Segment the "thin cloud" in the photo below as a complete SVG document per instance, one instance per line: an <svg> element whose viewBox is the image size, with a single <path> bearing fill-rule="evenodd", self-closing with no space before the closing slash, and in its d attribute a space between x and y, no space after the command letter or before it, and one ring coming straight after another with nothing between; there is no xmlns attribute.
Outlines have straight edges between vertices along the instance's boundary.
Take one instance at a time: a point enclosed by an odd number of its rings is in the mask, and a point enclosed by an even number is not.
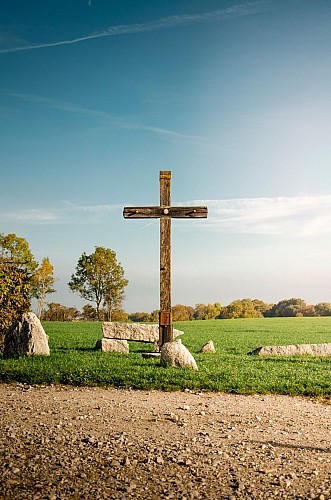
<svg viewBox="0 0 331 500"><path fill-rule="evenodd" d="M82 117L92 118L101 120L105 120L111 124L123 129L132 130L140 130L160 135L173 140L178 140L193 143L201 143L206 141L206 139L200 136L189 135L163 128L136 122L135 121L120 117L111 113L96 110L71 103L68 102L58 101L52 99L29 94L5 91L0 91L3 94L7 96L22 100L26 102L36 103L42 106L73 114Z"/></svg>
<svg viewBox="0 0 331 500"><path fill-rule="evenodd" d="M115 204L113 205L76 205L70 202L66 201L61 203L61 207L47 208L29 209L0 213L0 221L23 223L32 225L47 224L96 224L108 221L112 213L122 211L124 206Z"/></svg>
<svg viewBox="0 0 331 500"><path fill-rule="evenodd" d="M208 219L201 221L195 220L194 229L210 230L222 233L253 234L271 236L308 237L331 234L331 195L313 196L249 198L221 200L199 200L177 203L175 205L207 205L209 213ZM29 224L96 224L108 222L115 219L122 219L122 211L124 206L130 206L130 203L107 205L76 205L69 202L63 202L61 206L55 208L33 209L0 213L0 221L13 222ZM183 230L191 230L192 226L186 224L182 226ZM138 230L146 229L152 222L148 222Z"/></svg>
<svg viewBox="0 0 331 500"><path fill-rule="evenodd" d="M205 223L205 227L212 230L228 233L271 235L281 235L293 237L300 237L331 233L331 195L319 196L276 197L272 198L251 198L220 200L200 200L192 202L192 204L207 205L209 209L209 216Z"/></svg>
<svg viewBox="0 0 331 500"><path fill-rule="evenodd" d="M0 50L0 54L14 52L39 49L64 45L68 45L83 42L92 39L106 37L157 31L188 25L212 23L227 19L255 14L265 9L269 1L257 1L253 2L247 2L224 9L198 14L187 14L169 17L146 23L125 25L112 26L102 31L89 34L76 38L54 42L16 46Z"/></svg>

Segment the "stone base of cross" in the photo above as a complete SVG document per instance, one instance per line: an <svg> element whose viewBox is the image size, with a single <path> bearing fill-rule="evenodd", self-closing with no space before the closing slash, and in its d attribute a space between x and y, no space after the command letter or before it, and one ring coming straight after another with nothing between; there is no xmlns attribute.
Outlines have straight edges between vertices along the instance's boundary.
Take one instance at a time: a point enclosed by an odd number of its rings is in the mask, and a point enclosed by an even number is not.
<svg viewBox="0 0 331 500"><path fill-rule="evenodd" d="M123 211L123 217L129 219L160 218L160 301L159 324L159 344L161 347L164 343L173 341L173 332L171 306L171 222L172 218L207 218L208 214L208 209L204 206L185 207L171 206L171 171L160 171L160 206L142 207L125 207Z"/></svg>

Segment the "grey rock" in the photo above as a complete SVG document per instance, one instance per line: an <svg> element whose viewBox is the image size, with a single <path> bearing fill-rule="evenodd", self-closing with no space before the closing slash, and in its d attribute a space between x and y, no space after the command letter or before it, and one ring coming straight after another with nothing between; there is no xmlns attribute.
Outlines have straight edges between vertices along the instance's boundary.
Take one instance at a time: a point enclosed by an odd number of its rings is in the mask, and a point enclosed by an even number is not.
<svg viewBox="0 0 331 500"><path fill-rule="evenodd" d="M196 362L194 358L187 348L181 343L175 341L173 342L169 342L164 344L161 349L161 353L160 362L161 366L186 367L190 368L194 370L198 370Z"/></svg>
<svg viewBox="0 0 331 500"><path fill-rule="evenodd" d="M158 342L159 338L159 326L156 324L123 323L122 323L104 322L102 325L103 337L113 339L138 341L147 342ZM184 332L174 329L174 339L178 336L183 334Z"/></svg>
<svg viewBox="0 0 331 500"><path fill-rule="evenodd" d="M15 328L7 333L5 338L4 357L9 358L17 358L21 356L46 355L50 354L48 343L48 338L37 316L34 313L30 312L22 314L22 320Z"/></svg>
<svg viewBox="0 0 331 500"><path fill-rule="evenodd" d="M248 353L250 355L296 355L309 354L315 356L327 356L331 355L331 343L324 343L322 344L301 344L281 346L266 346L257 348Z"/></svg>
<svg viewBox="0 0 331 500"><path fill-rule="evenodd" d="M215 350L214 344L212 340L210 340L201 348L200 353L216 353L216 348Z"/></svg>
<svg viewBox="0 0 331 500"><path fill-rule="evenodd" d="M130 353L129 352L129 346L127 341L125 340L110 339L106 338L101 338L103 339L98 340L95 346L96 350L100 350L104 352L116 352L126 354Z"/></svg>

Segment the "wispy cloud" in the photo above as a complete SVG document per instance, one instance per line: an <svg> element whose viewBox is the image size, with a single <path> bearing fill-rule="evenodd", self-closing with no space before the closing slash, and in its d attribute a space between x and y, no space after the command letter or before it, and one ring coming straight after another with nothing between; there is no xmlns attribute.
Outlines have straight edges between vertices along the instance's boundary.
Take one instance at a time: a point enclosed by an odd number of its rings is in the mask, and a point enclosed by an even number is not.
<svg viewBox="0 0 331 500"><path fill-rule="evenodd" d="M12 222L30 224L30 225L41 224L95 224L102 223L109 219L112 213L122 211L124 206L115 204L113 205L76 205L68 201L63 201L59 207L48 208L29 209L6 212L0 212L0 220L6 222Z"/></svg>
<svg viewBox="0 0 331 500"><path fill-rule="evenodd" d="M300 237L331 233L331 195L318 196L275 197L265 198L251 198L220 200L198 200L191 203L199 205L207 205L209 209L209 217L205 222L206 228L217 231L229 233L239 233L269 235L283 235L293 237Z"/></svg>
<svg viewBox="0 0 331 500"><path fill-rule="evenodd" d="M18 99L26 102L35 103L41 106L58 110L78 116L102 120L107 122L108 124L129 130L142 130L153 134L157 134L172 140L183 141L193 143L202 143L207 141L204 137L185 134L164 128L137 122L128 118L123 118L117 115L111 113L88 108L72 103L54 100L52 99L29 94L0 90L1 94Z"/></svg>
<svg viewBox="0 0 331 500"><path fill-rule="evenodd" d="M231 18L245 16L260 12L265 9L269 2L266 0L260 1L246 2L225 9L217 10L199 14L187 14L175 16L171 16L150 22L138 24L122 25L112 26L104 30L79 37L71 39L52 42L48 42L36 44L29 44L11 47L0 50L0 54L14 52L39 49L64 45L68 45L78 43L97 38L149 32L158 31L188 25L217 22Z"/></svg>
<svg viewBox="0 0 331 500"><path fill-rule="evenodd" d="M207 205L209 212L208 219L203 221L195 221L194 227L209 230L225 233L254 234L274 236L303 237L316 236L331 233L331 194L322 196L311 196L256 198L251 198L220 200L195 200L186 202L174 203L178 205ZM69 202L63 202L61 206L55 208L33 209L0 213L0 221L30 224L92 224L104 223L114 218L121 219L123 207L131 205L127 203L108 205L75 205ZM144 229L149 226L151 221L139 229ZM184 225L189 230L192 226Z"/></svg>

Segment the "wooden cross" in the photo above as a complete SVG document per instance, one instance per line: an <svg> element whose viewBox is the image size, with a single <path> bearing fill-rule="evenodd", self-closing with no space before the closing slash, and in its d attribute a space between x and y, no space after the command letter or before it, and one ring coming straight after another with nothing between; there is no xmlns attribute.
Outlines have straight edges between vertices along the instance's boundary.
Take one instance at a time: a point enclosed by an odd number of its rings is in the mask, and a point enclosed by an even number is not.
<svg viewBox="0 0 331 500"><path fill-rule="evenodd" d="M160 206L140 207L125 207L123 211L124 218L130 219L153 218L160 218L160 302L159 325L159 344L161 347L164 343L173 341L173 333L171 309L171 218L206 218L208 215L208 210L206 206L183 207L171 207L171 171L160 171Z"/></svg>

